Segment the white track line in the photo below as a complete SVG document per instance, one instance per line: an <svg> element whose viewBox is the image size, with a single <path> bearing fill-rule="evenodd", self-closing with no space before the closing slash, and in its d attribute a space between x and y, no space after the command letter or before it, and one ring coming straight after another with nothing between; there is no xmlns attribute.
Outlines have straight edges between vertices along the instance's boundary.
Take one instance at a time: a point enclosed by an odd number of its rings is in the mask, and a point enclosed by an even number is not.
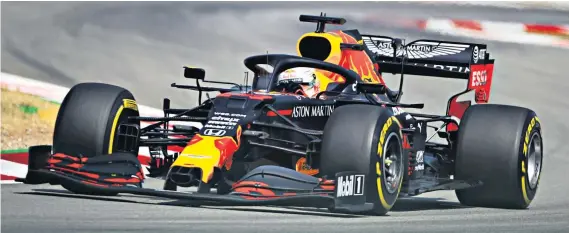
<svg viewBox="0 0 569 233"><path fill-rule="evenodd" d="M384 18L374 15L370 15L365 17L364 21L380 24L431 32L447 35L474 38L482 40L498 41L512 43L529 44L564 48L569 50L569 25L551 25L529 24L510 22L480 21L474 20L460 20L440 18L431 18L418 20L401 18ZM538 32L548 34L538 34Z"/></svg>
<svg viewBox="0 0 569 233"><path fill-rule="evenodd" d="M61 103L70 88L60 86L19 76L2 72L0 82L2 87L6 87L10 90L18 90L21 92L38 96L47 100ZM27 170L27 165L4 160L0 160L2 165L0 173L4 175L16 177L25 177ZM158 109L138 104L140 115L143 116L162 117L164 112L160 109ZM170 128L174 124L192 125L200 128L202 124L189 122L179 122L171 121ZM149 151L147 147L141 147L138 155L149 157ZM0 184L15 183L13 180L1 180ZM141 122L141 127L147 126L153 122ZM144 170L146 176L148 173L145 168ZM169 151L169 153L174 153L174 151Z"/></svg>
<svg viewBox="0 0 569 233"><path fill-rule="evenodd" d="M15 177L20 177L22 178L26 176L27 172L27 165L22 164L13 162L6 160L0 160L0 172L1 174Z"/></svg>

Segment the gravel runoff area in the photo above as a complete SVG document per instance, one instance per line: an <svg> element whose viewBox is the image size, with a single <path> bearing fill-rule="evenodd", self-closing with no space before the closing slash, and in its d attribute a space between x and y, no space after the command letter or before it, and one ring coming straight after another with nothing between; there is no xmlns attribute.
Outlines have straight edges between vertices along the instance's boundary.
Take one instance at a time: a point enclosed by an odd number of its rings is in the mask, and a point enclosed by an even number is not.
<svg viewBox="0 0 569 233"><path fill-rule="evenodd" d="M51 145L56 116L60 105L45 100L39 97L23 93L2 88L1 93L1 150L11 150L25 148L32 145L47 144Z"/></svg>

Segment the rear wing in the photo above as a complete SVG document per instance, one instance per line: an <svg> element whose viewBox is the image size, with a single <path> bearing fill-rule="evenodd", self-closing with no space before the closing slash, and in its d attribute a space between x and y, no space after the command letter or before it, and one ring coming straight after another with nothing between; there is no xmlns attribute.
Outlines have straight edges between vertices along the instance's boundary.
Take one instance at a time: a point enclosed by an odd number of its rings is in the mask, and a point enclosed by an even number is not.
<svg viewBox="0 0 569 233"><path fill-rule="evenodd" d="M411 42L407 44L403 44L401 40L385 36L367 35L362 35L363 42L369 52L372 54L375 61L379 66L379 73L405 74L467 80L468 82L466 89L462 92L455 95L450 98L447 108L447 115L454 116L460 119L465 111L470 105L470 101L457 102L456 99L461 95L470 91L475 91L475 103L486 103L489 101L494 65L494 59L491 59L485 44L466 43L449 41L427 40L422 39ZM453 131L457 129L457 125L448 125L447 130Z"/></svg>

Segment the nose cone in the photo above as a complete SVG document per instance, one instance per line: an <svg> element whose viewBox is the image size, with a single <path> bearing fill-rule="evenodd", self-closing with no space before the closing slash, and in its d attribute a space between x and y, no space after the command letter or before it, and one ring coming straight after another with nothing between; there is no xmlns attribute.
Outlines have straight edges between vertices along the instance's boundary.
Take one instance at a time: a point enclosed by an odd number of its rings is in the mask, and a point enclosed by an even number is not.
<svg viewBox="0 0 569 233"><path fill-rule="evenodd" d="M201 171L198 170L200 169L195 168L191 168L183 167L175 166L177 167L172 167L168 176L168 179L177 185L177 186L186 187L194 186L199 184L197 177L201 176Z"/></svg>
<svg viewBox="0 0 569 233"><path fill-rule="evenodd" d="M212 136L207 136L196 134L184 149L180 155L172 165L172 170L177 167L186 168L191 168L200 171L199 173L193 172L191 173L195 179L200 180L205 183L210 182L214 174L215 168L220 168L225 167L228 171L231 167L234 153L238 150L240 142L241 130L240 125L237 130L237 140L230 136L224 136L220 137Z"/></svg>

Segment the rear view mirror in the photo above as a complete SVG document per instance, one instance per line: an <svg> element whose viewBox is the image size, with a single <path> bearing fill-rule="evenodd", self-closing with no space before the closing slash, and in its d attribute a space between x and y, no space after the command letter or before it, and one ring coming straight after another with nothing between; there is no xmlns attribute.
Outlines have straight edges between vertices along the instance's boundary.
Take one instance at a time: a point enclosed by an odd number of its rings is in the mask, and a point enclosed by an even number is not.
<svg viewBox="0 0 569 233"><path fill-rule="evenodd" d="M184 66L184 77L186 78L195 79L204 80L205 76L205 70L201 68L194 68Z"/></svg>

